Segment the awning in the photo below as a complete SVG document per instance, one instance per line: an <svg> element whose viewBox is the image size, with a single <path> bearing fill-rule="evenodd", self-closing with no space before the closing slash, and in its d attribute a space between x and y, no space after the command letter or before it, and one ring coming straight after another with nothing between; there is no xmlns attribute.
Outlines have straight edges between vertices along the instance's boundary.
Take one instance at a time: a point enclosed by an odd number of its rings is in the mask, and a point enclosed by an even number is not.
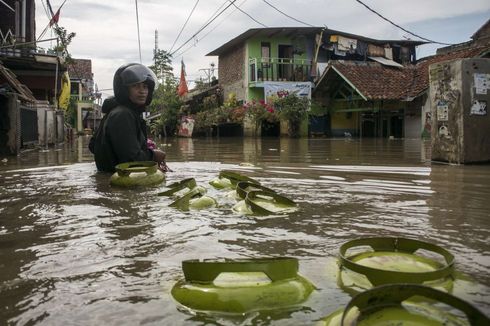
<svg viewBox="0 0 490 326"><path fill-rule="evenodd" d="M404 66L392 60L382 57L374 57L368 56L369 59L376 61L384 65L389 66L404 68L402 67Z"/></svg>

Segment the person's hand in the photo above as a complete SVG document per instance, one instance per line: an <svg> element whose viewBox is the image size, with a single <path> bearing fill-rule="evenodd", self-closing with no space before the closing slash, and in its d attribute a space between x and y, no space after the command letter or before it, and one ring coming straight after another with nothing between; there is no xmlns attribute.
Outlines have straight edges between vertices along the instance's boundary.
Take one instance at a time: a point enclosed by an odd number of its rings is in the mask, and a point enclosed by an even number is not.
<svg viewBox="0 0 490 326"><path fill-rule="evenodd" d="M153 158L155 162L157 162L159 170L160 170L163 172L170 172L172 171L167 165L165 161L166 155L166 153L160 150L156 149L153 152Z"/></svg>
<svg viewBox="0 0 490 326"><path fill-rule="evenodd" d="M166 153L160 150L156 149L154 149L153 152L153 160L158 163L163 162L165 162L166 154Z"/></svg>

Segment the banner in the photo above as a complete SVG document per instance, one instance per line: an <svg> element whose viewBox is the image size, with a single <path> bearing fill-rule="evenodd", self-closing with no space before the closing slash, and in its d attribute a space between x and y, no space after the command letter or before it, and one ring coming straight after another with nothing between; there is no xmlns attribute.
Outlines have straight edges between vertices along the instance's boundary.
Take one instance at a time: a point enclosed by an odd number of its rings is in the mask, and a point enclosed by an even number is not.
<svg viewBox="0 0 490 326"><path fill-rule="evenodd" d="M264 84L264 91L265 99L273 95L277 95L278 92L286 92L289 94L295 94L300 97L307 97L311 100L311 96L312 82L291 82L287 83L283 82L268 82L270 81L262 83Z"/></svg>

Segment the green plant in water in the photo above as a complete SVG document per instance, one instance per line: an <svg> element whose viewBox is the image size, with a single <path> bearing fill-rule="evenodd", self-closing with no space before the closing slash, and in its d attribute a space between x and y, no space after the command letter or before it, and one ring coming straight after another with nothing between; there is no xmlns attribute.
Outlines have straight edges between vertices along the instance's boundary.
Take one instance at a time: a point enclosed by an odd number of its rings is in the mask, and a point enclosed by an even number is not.
<svg viewBox="0 0 490 326"><path fill-rule="evenodd" d="M243 107L246 115L251 121L255 127L255 131L257 132L260 126L263 121L267 121L271 123L277 122L278 118L277 113L273 105L268 104L263 100L255 101L257 100L252 100L252 101L245 103Z"/></svg>
<svg viewBox="0 0 490 326"><path fill-rule="evenodd" d="M299 128L301 123L307 116L310 105L310 100L305 97L300 97L295 94L290 94L286 92L278 92L278 98L274 102L274 107L277 111L280 118L284 120L288 121L289 129L289 135L292 137L299 137Z"/></svg>

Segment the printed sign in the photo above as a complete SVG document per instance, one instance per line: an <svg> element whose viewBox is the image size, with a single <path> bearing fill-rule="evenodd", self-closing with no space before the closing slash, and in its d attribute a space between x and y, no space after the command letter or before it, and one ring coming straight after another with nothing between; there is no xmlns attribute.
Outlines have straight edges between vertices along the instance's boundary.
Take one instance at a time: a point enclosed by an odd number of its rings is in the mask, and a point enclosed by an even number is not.
<svg viewBox="0 0 490 326"><path fill-rule="evenodd" d="M490 74L479 73L475 73L474 76L475 88L478 89L485 89L485 90L490 88Z"/></svg>
<svg viewBox="0 0 490 326"><path fill-rule="evenodd" d="M487 105L486 101L481 101L475 100L472 105L470 112L470 115L487 115Z"/></svg>
<svg viewBox="0 0 490 326"><path fill-rule="evenodd" d="M192 137L193 130L195 121L194 120L193 118L186 116L185 116L181 118L181 123L178 129L178 136L185 137Z"/></svg>
<svg viewBox="0 0 490 326"><path fill-rule="evenodd" d="M442 101L439 101L437 107L437 120L440 121L448 121L448 117L449 115L448 113L449 111L447 103Z"/></svg>
<svg viewBox="0 0 490 326"><path fill-rule="evenodd" d="M286 92L289 94L295 94L300 97L307 96L305 97L311 98L311 88L312 82L302 82L286 83L264 82L264 90L266 99L273 95L277 95L278 92Z"/></svg>
<svg viewBox="0 0 490 326"><path fill-rule="evenodd" d="M474 81L475 93L481 95L486 95L488 91L489 88L490 90L490 74L479 73L475 73L474 76Z"/></svg>

